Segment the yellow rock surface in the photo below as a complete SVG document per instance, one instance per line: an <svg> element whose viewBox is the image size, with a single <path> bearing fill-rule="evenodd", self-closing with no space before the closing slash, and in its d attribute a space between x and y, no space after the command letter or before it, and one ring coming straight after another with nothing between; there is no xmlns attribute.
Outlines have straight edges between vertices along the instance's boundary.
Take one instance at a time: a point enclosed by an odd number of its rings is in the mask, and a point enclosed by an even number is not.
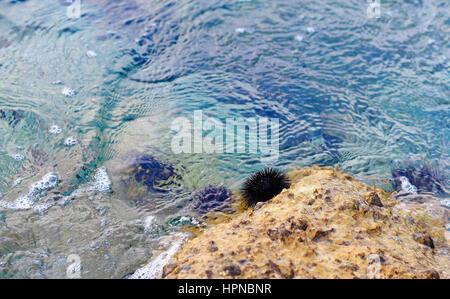
<svg viewBox="0 0 450 299"><path fill-rule="evenodd" d="M448 253L448 243L445 229L439 216L427 216L430 211L422 211L419 205L406 208L397 208L397 201L391 200L384 191L358 182L349 175L330 168L311 167L297 170L290 173L292 183L290 187L268 202L243 212L226 222L214 225L186 243L175 259L165 267L163 277L168 278L438 278L448 278L450 261Z"/></svg>

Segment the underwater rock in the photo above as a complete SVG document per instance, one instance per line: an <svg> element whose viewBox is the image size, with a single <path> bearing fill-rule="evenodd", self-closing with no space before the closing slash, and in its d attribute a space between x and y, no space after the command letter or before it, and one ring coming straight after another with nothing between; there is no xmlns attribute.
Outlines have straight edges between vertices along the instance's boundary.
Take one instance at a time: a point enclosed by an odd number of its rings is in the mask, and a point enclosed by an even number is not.
<svg viewBox="0 0 450 299"><path fill-rule="evenodd" d="M24 118L25 114L25 112L21 110L0 110L0 119L5 120L8 122L9 126L13 127L13 128Z"/></svg>
<svg viewBox="0 0 450 299"><path fill-rule="evenodd" d="M28 149L28 152L31 156L30 160L31 159L33 164L39 166L43 166L49 159L49 157L47 153L43 151L38 149L34 146L30 146Z"/></svg>
<svg viewBox="0 0 450 299"><path fill-rule="evenodd" d="M282 172L278 170L270 168L266 168L256 172L250 175L246 180L241 190L244 198L247 202L247 206L254 206L258 202L264 202L269 200L281 192L285 188L289 188L290 185L289 180L286 175Z"/></svg>
<svg viewBox="0 0 450 299"><path fill-rule="evenodd" d="M174 169L172 166L159 161L151 155L144 154L136 159L135 163L131 165L131 174L138 183L144 184L147 188L147 192L166 192L163 188L166 184L165 183L168 179L175 175Z"/></svg>
<svg viewBox="0 0 450 299"><path fill-rule="evenodd" d="M115 186L114 191L123 195L123 198L139 199L140 197L144 197L150 193L165 193L173 183L174 178L178 176L173 166L159 160L151 155L142 153L136 150L132 150L119 157L109 161L105 165L109 171L109 174L113 185Z"/></svg>
<svg viewBox="0 0 450 299"><path fill-rule="evenodd" d="M228 208L231 201L232 192L225 187L221 186L207 186L198 190L193 193L193 209L201 214L205 214L211 211L219 211Z"/></svg>
<svg viewBox="0 0 450 299"><path fill-rule="evenodd" d="M235 215L231 220L207 227L195 237L187 241L180 251L167 263L171 265L162 275L167 278L378 278L449 278L450 258L447 253L449 248L445 238L445 227L440 216L436 218L431 217L428 210L415 203L414 213L396 206L407 204L401 203L390 197L383 189L371 187L357 181L349 175L331 168L310 167L296 170L288 173L292 183L290 187L257 209L252 208ZM415 232L421 232L419 237L414 236Z"/></svg>

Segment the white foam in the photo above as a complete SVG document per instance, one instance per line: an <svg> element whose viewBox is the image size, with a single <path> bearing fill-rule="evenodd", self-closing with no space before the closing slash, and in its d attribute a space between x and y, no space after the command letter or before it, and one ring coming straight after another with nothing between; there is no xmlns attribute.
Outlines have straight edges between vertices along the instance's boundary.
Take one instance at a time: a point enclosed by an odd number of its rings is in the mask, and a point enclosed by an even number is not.
<svg viewBox="0 0 450 299"><path fill-rule="evenodd" d="M10 156L17 161L21 162L21 161L25 160L25 156L21 154L14 154Z"/></svg>
<svg viewBox="0 0 450 299"><path fill-rule="evenodd" d="M76 139L74 137L70 137L66 139L64 143L64 145L70 147L74 146L78 143Z"/></svg>
<svg viewBox="0 0 450 299"><path fill-rule="evenodd" d="M19 177L19 178L16 179L13 184L13 187L20 185L23 179Z"/></svg>
<svg viewBox="0 0 450 299"><path fill-rule="evenodd" d="M73 192L69 198L70 198L94 191L102 192L103 193L107 193L112 192L111 185L111 181L107 173L106 167L102 167L98 168L94 176L94 181L89 182L85 185L81 186ZM88 196L90 200L95 200L92 194ZM64 202L66 202L70 199L64 199ZM61 204L64 204L62 200L60 200Z"/></svg>
<svg viewBox="0 0 450 299"><path fill-rule="evenodd" d="M52 125L49 129L49 133L52 134L56 135L61 133L62 131L62 129L56 125Z"/></svg>
<svg viewBox="0 0 450 299"><path fill-rule="evenodd" d="M417 187L411 184L407 177L401 176L400 179L401 183L401 187L403 191L412 194L417 194Z"/></svg>
<svg viewBox="0 0 450 299"><path fill-rule="evenodd" d="M441 207L442 206L448 208L450 208L450 200L448 199L442 199L444 200L440 200ZM450 228L447 228L448 231Z"/></svg>
<svg viewBox="0 0 450 299"><path fill-rule="evenodd" d="M95 182L93 182L93 187L96 191L103 192L111 192L111 181L107 173L107 171L106 167L100 167L97 171L95 175Z"/></svg>
<svg viewBox="0 0 450 299"><path fill-rule="evenodd" d="M83 188L79 188L73 192L70 196L65 196L56 202L37 204L37 201L41 198L47 195L46 191L53 189L58 185L58 179L56 173L49 173L43 176L41 180L32 184L31 185L27 194L22 194L15 200L11 202L0 200L0 207L13 210L25 210L33 208L34 211L40 213L45 211L57 203L62 206L72 199L75 196L88 192L96 191L104 193L112 192L111 187L111 181L107 173L107 169L104 167L100 167L96 172L94 178L96 179ZM100 210L100 214L102 215L105 213Z"/></svg>
<svg viewBox="0 0 450 299"><path fill-rule="evenodd" d="M299 35L296 35L295 38L296 41L301 42L303 41L303 36Z"/></svg>
<svg viewBox="0 0 450 299"><path fill-rule="evenodd" d="M86 52L86 54L88 58L92 58L97 57L97 53L91 50L90 50Z"/></svg>
<svg viewBox="0 0 450 299"><path fill-rule="evenodd" d="M249 33L250 34L254 32L245 28L237 28L236 27L235 32L241 34L245 33Z"/></svg>
<svg viewBox="0 0 450 299"><path fill-rule="evenodd" d="M13 202L0 201L0 206L8 209L19 210L25 210L33 208L35 204L35 201L45 194L45 191L52 189L56 187L58 183L58 179L56 173L49 173L44 175L40 181L36 182L31 185L27 194L21 195ZM46 205L41 207L39 205L37 208L38 211L42 211L46 206L47 208L50 206Z"/></svg>
<svg viewBox="0 0 450 299"><path fill-rule="evenodd" d="M64 87L61 92L64 96L69 97L75 96L73 95L75 94L74 90L68 87Z"/></svg>
<svg viewBox="0 0 450 299"><path fill-rule="evenodd" d="M155 216L149 216L145 218L144 223L144 232L148 233L149 231L150 233L153 227L153 223L155 222L156 218Z"/></svg>
<svg viewBox="0 0 450 299"><path fill-rule="evenodd" d="M11 202L4 201L0 201L0 206L7 209L14 210L25 210L29 209L33 206L34 202L28 195L20 195L15 201Z"/></svg>
<svg viewBox="0 0 450 299"><path fill-rule="evenodd" d="M152 279L161 278L163 273L163 268L173 257L181 248L187 238L188 235L184 233L174 233L167 236L171 245L168 249L151 260L148 264L141 268L135 271L129 278L132 279Z"/></svg>

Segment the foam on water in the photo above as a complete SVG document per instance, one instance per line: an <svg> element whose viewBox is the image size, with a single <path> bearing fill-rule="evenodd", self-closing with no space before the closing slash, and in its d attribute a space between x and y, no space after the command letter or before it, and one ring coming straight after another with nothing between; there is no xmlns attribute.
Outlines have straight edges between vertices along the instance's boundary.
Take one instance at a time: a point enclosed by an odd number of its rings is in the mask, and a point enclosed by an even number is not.
<svg viewBox="0 0 450 299"><path fill-rule="evenodd" d="M184 233L172 233L166 237L165 241L166 245L169 245L168 249L161 253L146 265L140 268L133 273L129 278L132 279L154 279L161 278L163 273L163 268L180 249L186 240L188 235Z"/></svg>
<svg viewBox="0 0 450 299"><path fill-rule="evenodd" d="M16 179L13 184L14 187L20 185L23 179L19 177L19 178Z"/></svg>
<svg viewBox="0 0 450 299"><path fill-rule="evenodd" d="M236 28L235 31L236 33L241 34L247 33L250 34L254 32L251 30L249 30L245 28Z"/></svg>
<svg viewBox="0 0 450 299"><path fill-rule="evenodd" d="M303 41L303 36L301 35L296 35L295 38L296 41L301 42Z"/></svg>
<svg viewBox="0 0 450 299"><path fill-rule="evenodd" d="M93 189L100 192L111 192L111 181L107 173L106 167L100 167L97 171L95 175L95 180L93 183Z"/></svg>
<svg viewBox="0 0 450 299"><path fill-rule="evenodd" d="M94 181L89 183L88 187L83 188L79 188L69 196L65 196L56 202L49 202L37 203L38 200L47 195L46 191L53 189L58 185L58 176L54 173L49 173L42 177L40 181L36 182L31 185L27 194L20 195L14 202L0 201L0 207L15 210L23 210L32 209L36 212L41 213L47 210L55 204L63 205L72 199L72 197L88 192L96 191L104 193L111 192L111 181L108 175L105 167L101 167L95 172ZM18 179L15 183L16 185L20 184L22 180Z"/></svg>
<svg viewBox="0 0 450 299"><path fill-rule="evenodd" d="M89 58L93 58L97 56L97 53L91 50L90 50L86 52L87 57Z"/></svg>
<svg viewBox="0 0 450 299"><path fill-rule="evenodd" d="M35 206L35 202L41 197L46 195L46 191L50 190L54 188L58 185L58 176L54 173L48 173L39 181L34 183L31 185L27 194L20 195L14 202L0 201L0 206L8 209L17 210L24 210L32 208ZM48 209L48 204L38 207L38 210L43 210L46 206Z"/></svg>
<svg viewBox="0 0 450 299"><path fill-rule="evenodd" d="M144 221L144 230L146 233L151 232L152 229L155 221L156 219L156 217L151 215L151 216L146 217Z"/></svg>
<svg viewBox="0 0 450 299"><path fill-rule="evenodd" d="M450 199L444 199L440 200L440 202L441 206L446 208L450 209Z"/></svg>
<svg viewBox="0 0 450 299"><path fill-rule="evenodd" d="M51 134L52 134L56 135L61 133L62 131L62 129L56 125L54 125L50 127L49 132Z"/></svg>
<svg viewBox="0 0 450 299"><path fill-rule="evenodd" d="M70 137L66 139L64 143L64 145L70 147L74 146L78 143L76 139L74 137Z"/></svg>
<svg viewBox="0 0 450 299"><path fill-rule="evenodd" d="M191 119L194 110L204 110L204 115L221 119L247 117L271 117L280 119L280 158L276 166L337 165L343 170L372 183L390 177L389 168L391 161L405 154L417 159L448 161L448 100L447 93L448 79L447 16L438 11L448 11L448 1L395 1L387 3L380 19L368 19L361 1L352 0L351 4L289 1L232 1L228 3L176 1L109 1L103 0L82 2L86 13L78 20L61 17L66 7L59 1L0 1L0 10L8 22L1 22L3 38L8 39L9 46L1 43L0 72L3 76L0 100L0 141L7 154L0 155L0 192L8 194L9 181L18 177L29 178L37 168L58 164L61 182L77 182L71 170L84 165L98 165L128 150L145 151L151 147L162 153L159 158L186 169L181 179L193 186L188 191L226 180L226 185L235 189L241 179L262 166L255 155L191 155L172 157L168 134L157 134L148 141L135 136L150 128L137 121L143 119L166 120L169 128L172 117L185 116ZM95 219L82 218L83 211L76 209L82 231L92 230L91 223L106 225L104 196L112 197L110 202L123 204L120 194L97 194L111 191L112 186L105 169L98 169L91 180L55 202L56 196L28 192L28 180L19 185L22 195L0 201L0 205L43 211L53 204L64 206L70 202L82 204L89 195L89 205L103 207L91 214ZM146 216L155 213L158 220L175 218L169 225L156 227L154 219L145 219L146 235L131 246L153 247L161 234L188 223L187 207L171 192L143 197L159 197L145 204ZM152 193L165 181L168 168L144 158L137 166L147 166L132 175ZM64 252L57 240L47 240L45 235L36 235L36 242L22 247L24 252L45 248L53 252ZM103 254L82 262L92 277L111 277L110 269L103 269ZM108 214L112 226L129 229L124 219L142 219L141 206L133 207L128 215L125 210L119 220ZM79 151L60 151L67 134L74 134L86 147ZM71 218L43 217L50 232L71 224ZM148 277L156 277L164 256L155 255L156 260L139 272ZM23 230L17 225L18 239L27 240L27 229L40 229L39 224L25 223ZM410 187L403 188L399 178L397 189L421 192L421 185L408 176ZM113 251L120 255L125 237L110 241ZM25 155L28 163L15 162L9 155L17 152ZM207 168L217 162L211 172L199 172L197 181L193 168ZM53 272L54 277L66 277L66 266ZM81 244L73 237L74 246L89 246L91 239L83 239ZM136 124L136 135L129 138L128 129ZM129 269L117 267L118 275L129 273ZM41 143L40 150L29 148L35 141ZM200 22L192 22L191 16L201 16ZM29 264L21 275L35 266ZM26 147L15 150L17 143ZM441 205L450 206L445 199ZM111 166L110 175L116 174ZM43 274L53 271L42 269Z"/></svg>
<svg viewBox="0 0 450 299"><path fill-rule="evenodd" d="M95 191L103 193L107 193L112 192L111 185L112 183L108 175L106 167L102 166L102 167L98 168L94 176L94 181L88 183L87 185L81 186L71 194L72 197L87 193L94 191Z"/></svg>
<svg viewBox="0 0 450 299"><path fill-rule="evenodd" d="M70 97L74 96L75 92L71 88L67 87L63 88L61 92L64 96L69 97Z"/></svg>
<svg viewBox="0 0 450 299"><path fill-rule="evenodd" d="M24 160L25 160L25 156L21 154L15 154L11 155L14 160L15 158L15 160L20 162Z"/></svg>
<svg viewBox="0 0 450 299"><path fill-rule="evenodd" d="M408 178L401 176L400 178L402 191L412 194L417 194L417 187L413 185L409 182Z"/></svg>

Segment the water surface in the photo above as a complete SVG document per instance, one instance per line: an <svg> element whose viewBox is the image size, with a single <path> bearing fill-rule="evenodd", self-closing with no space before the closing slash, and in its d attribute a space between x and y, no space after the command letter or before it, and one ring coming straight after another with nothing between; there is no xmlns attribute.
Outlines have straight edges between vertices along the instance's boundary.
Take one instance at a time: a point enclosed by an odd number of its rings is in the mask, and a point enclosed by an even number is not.
<svg viewBox="0 0 450 299"><path fill-rule="evenodd" d="M185 1L124 1L82 0L80 18L68 18L66 1L8 1L0 1L0 191L2 202L10 203L29 193L29 186L51 172L58 175L59 185L35 198L37 207L19 210L5 204L0 207L0 277L66 277L70 254L77 254L81 260L83 278L121 277L132 272L158 252L167 249L166 233L177 229L168 223L176 217L189 215L188 198L192 190L211 184L223 184L235 191L248 174L265 166L259 154L174 155L170 146L173 135L170 127L174 118L182 116L192 119L195 109L222 121L234 117L272 117L280 120L280 158L270 165L283 168L316 164L335 165L366 182L390 189L391 168L407 159L434 164L445 175L450 170L449 149L450 76L448 71L450 15L449 1L382 1L380 18L368 18L366 1ZM122 156L132 150L149 154L174 167L179 175L175 187L139 198L115 185L112 171ZM112 192L102 190L95 175L103 165L112 180ZM68 136L79 141L72 147L63 145ZM52 125L61 128L60 134L51 134Z"/></svg>

